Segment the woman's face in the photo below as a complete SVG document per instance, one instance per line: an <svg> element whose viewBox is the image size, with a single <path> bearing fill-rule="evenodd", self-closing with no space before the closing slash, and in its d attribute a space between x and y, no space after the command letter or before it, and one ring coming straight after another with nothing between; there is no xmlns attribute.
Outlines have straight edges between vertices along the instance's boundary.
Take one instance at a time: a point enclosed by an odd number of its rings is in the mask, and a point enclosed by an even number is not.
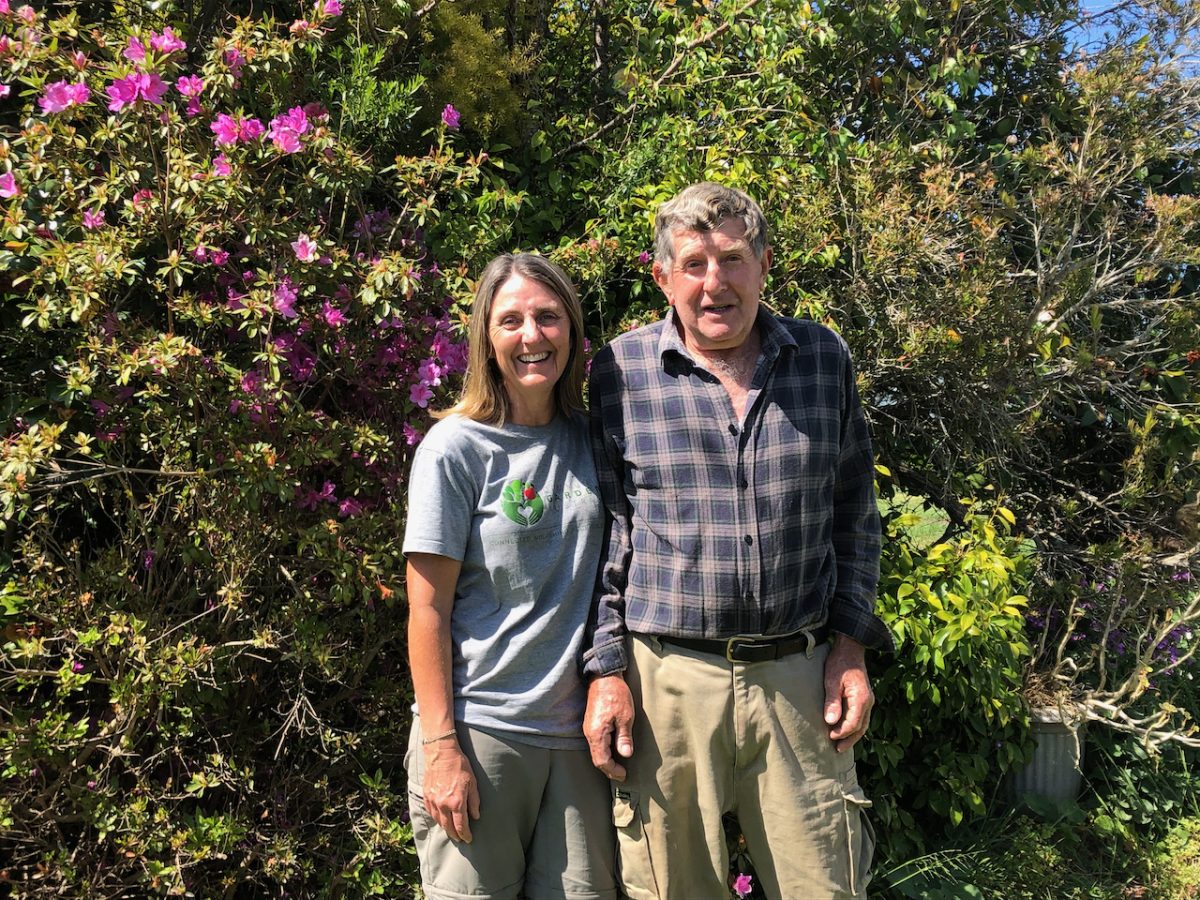
<svg viewBox="0 0 1200 900"><path fill-rule="evenodd" d="M488 329L492 352L510 400L515 403L528 402L537 403L552 397L554 386L566 370L570 356L571 342L570 322L562 301L541 283L514 274L498 289L491 306Z"/></svg>

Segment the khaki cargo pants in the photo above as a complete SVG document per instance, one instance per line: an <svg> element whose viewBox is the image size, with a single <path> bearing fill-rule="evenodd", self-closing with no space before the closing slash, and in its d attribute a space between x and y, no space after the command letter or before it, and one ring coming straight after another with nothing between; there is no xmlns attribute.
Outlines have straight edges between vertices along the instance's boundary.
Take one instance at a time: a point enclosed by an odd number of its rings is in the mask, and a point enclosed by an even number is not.
<svg viewBox="0 0 1200 900"><path fill-rule="evenodd" d="M613 783L621 881L631 900L697 900L726 898L729 859L721 822L724 812L737 814L762 888L772 900L815 900L865 897L874 842L864 811L870 804L857 781L852 752L836 753L822 718L824 698L823 671L829 645L765 663L731 663L718 656L662 643L653 637L631 636L627 676L635 705L634 750L625 784Z"/></svg>

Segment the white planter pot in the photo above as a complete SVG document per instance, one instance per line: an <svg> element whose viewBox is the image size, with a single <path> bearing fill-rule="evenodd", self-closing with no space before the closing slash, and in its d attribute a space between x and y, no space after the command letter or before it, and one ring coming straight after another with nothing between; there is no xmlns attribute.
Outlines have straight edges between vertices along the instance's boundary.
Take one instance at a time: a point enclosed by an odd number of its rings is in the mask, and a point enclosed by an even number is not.
<svg viewBox="0 0 1200 900"><path fill-rule="evenodd" d="M1018 801L1032 795L1056 802L1075 801L1080 790L1084 749L1083 734L1083 716L1071 718L1072 709L1067 707L1068 722L1063 719L1063 710L1056 706L1031 709L1031 728L1036 747L1030 761L1012 773L1011 786L1013 795Z"/></svg>

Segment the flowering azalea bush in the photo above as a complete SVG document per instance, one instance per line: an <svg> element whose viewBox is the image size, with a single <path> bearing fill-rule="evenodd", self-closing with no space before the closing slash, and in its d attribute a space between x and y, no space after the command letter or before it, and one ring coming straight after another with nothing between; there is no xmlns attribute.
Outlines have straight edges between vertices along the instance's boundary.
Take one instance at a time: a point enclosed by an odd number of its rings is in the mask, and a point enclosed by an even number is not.
<svg viewBox="0 0 1200 900"><path fill-rule="evenodd" d="M4 407L0 456L0 628L0 680L6 724L0 739L0 879L21 894L255 896L270 893L401 893L412 871L401 762L410 695L404 666L399 547L404 481L412 449L466 364L453 304L462 295L472 216L445 230L440 217L467 202L487 213L485 156L461 152L454 109L423 139L428 152L380 162L340 133L337 117L304 90L320 80L311 47L338 36L339 0L321 0L290 27L269 19L238 21L200 51L180 24L88 25L72 10L56 18L4 1L0 11L0 208Z"/></svg>

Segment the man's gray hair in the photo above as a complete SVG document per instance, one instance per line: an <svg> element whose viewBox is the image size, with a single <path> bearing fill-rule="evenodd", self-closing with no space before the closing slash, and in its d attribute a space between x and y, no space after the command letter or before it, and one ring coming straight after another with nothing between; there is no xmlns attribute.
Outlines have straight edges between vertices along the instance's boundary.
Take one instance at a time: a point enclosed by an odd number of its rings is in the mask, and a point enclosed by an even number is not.
<svg viewBox="0 0 1200 900"><path fill-rule="evenodd" d="M745 237L756 256L761 258L768 246L767 223L764 215L757 203L742 191L710 182L701 182L688 187L660 206L657 212L655 224L655 259L660 265L667 266L674 260L674 234L678 231L710 232L718 228L728 219L741 220L745 226Z"/></svg>

